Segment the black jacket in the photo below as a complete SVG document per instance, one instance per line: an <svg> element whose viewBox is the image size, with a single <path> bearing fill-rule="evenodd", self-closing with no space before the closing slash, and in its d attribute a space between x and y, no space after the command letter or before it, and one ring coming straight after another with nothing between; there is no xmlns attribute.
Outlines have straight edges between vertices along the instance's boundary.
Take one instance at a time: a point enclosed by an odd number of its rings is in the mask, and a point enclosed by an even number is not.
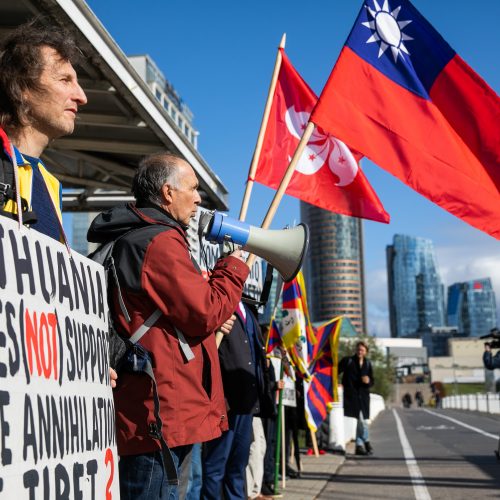
<svg viewBox="0 0 500 500"><path fill-rule="evenodd" d="M350 417L358 419L360 412L362 412L364 419L370 418L370 398L369 389L374 383L372 365L369 359L365 358L360 368L358 359L356 355L350 357L345 357L340 361L338 370L339 374L343 372L342 383L343 387L344 409L344 415ZM370 380L369 384L365 384L361 381L361 377L367 375Z"/></svg>
<svg viewBox="0 0 500 500"><path fill-rule="evenodd" d="M483 355L483 363L486 369L492 370L500 368L500 351L498 351L495 355L494 357L491 352L492 351L485 351Z"/></svg>
<svg viewBox="0 0 500 500"><path fill-rule="evenodd" d="M218 350L225 396L229 412L237 414L252 414L264 417L272 416L273 410L269 373L265 359L265 348L260 328L253 313L246 306L247 320L253 323L255 334L254 350L256 366L252 357L249 341L241 316L237 314L237 319L229 335L225 335Z"/></svg>

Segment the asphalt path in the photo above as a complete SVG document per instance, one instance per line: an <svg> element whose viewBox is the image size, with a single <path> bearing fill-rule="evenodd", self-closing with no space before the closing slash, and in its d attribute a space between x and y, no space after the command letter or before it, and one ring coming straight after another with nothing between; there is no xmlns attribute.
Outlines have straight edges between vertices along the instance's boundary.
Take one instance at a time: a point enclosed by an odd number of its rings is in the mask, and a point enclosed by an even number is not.
<svg viewBox="0 0 500 500"><path fill-rule="evenodd" d="M447 500L500 499L500 463L495 456L500 432L500 417L466 411L434 409L398 409L382 411L370 428L370 439L375 449L374 455L370 457L348 456L343 466L317 498L341 500L348 499Z"/></svg>

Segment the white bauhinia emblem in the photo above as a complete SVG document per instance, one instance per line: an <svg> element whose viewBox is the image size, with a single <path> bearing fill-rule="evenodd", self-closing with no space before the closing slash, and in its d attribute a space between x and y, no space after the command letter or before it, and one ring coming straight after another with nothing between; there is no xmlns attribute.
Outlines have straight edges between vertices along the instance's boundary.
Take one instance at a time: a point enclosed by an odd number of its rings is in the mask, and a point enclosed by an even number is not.
<svg viewBox="0 0 500 500"><path fill-rule="evenodd" d="M305 175L313 175L326 164L335 175L339 178L339 182L334 185L341 187L349 185L353 181L357 174L358 170L358 164L347 146L341 141L328 134L323 133L321 129L315 128L297 165L296 170ZM309 121L310 112L296 111L294 106L288 108L285 116L285 120L289 133L300 140L301 137Z"/></svg>
<svg viewBox="0 0 500 500"><path fill-rule="evenodd" d="M397 21L401 7L400 5L391 11L389 1L385 0L382 7L378 4L377 0L373 0L374 6L374 10L366 6L369 17L371 16L372 20L361 24L370 29L372 34L365 43L378 43L379 47L378 58L382 56L389 47L390 47L395 63L399 56L404 57L403 54L411 55L403 41L413 40L413 38L403 32L403 29L413 21L407 20Z"/></svg>

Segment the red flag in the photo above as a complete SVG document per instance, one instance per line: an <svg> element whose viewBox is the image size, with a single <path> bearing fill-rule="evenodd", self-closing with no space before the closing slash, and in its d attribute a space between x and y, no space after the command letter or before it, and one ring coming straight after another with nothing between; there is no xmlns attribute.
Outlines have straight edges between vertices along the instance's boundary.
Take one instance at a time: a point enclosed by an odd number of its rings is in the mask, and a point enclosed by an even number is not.
<svg viewBox="0 0 500 500"><path fill-rule="evenodd" d="M316 128L299 162L288 187L285 193L322 208L339 213L389 223L389 217L358 164L359 154L356 159L347 146L336 138L323 132L321 128ZM293 67L281 48L283 58L263 143L261 156L256 170L255 181L273 188L278 188L297 146L317 100L316 96Z"/></svg>
<svg viewBox="0 0 500 500"><path fill-rule="evenodd" d="M417 191L459 218L500 239L500 101L495 93L453 50L408 0L385 0L382 7L377 0L366 0L346 43L312 114L312 121L340 138Z"/></svg>

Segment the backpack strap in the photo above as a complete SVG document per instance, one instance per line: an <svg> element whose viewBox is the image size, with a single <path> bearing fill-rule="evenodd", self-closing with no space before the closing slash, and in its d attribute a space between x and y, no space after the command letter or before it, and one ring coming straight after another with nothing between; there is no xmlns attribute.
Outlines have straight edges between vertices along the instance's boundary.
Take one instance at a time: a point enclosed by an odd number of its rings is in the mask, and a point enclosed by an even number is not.
<svg viewBox="0 0 500 500"><path fill-rule="evenodd" d="M9 200L16 203L16 196L14 170L14 167L11 161L3 153L0 158L0 214L7 217L15 219L16 217L14 213L5 210L5 206ZM29 210L29 206L27 200L23 198L20 198L23 217L22 218L23 224L33 224L37 222L37 216L35 212Z"/></svg>
<svg viewBox="0 0 500 500"><path fill-rule="evenodd" d="M138 343L140 339L144 336L160 317L162 314L161 310L158 308L149 316L143 324L139 326L129 339L128 339L130 343L134 344Z"/></svg>

